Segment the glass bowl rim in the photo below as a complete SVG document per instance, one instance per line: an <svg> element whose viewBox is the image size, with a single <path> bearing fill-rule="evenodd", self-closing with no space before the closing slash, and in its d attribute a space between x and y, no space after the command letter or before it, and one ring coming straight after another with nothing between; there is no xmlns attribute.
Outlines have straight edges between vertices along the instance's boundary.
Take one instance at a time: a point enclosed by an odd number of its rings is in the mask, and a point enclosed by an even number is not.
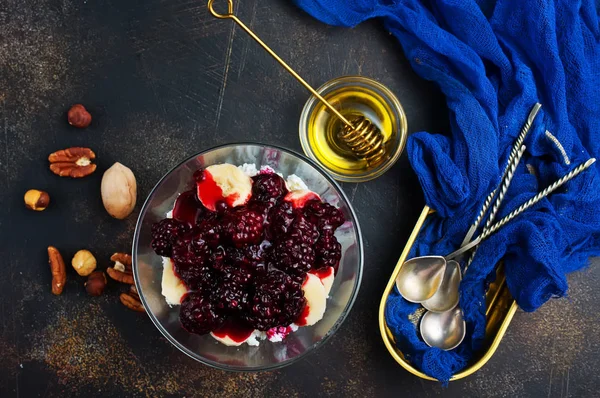
<svg viewBox="0 0 600 398"><path fill-rule="evenodd" d="M315 90L321 95L329 90L333 90L346 84L359 83L367 86L372 90L383 96L394 111L398 113L399 143L393 154L383 166L357 176L341 173L331 170L320 163L313 151L308 142L308 127L310 113L317 105L319 101L314 95L310 95L306 101L301 112L299 123L299 135L302 148L305 155L316 163L336 180L342 182L348 182L355 183L371 181L381 176L395 165L400 158L405 148L408 136L408 127L407 116L403 107L397 96L386 86L375 79L359 75L344 75L332 79L324 83Z"/></svg>
<svg viewBox="0 0 600 398"><path fill-rule="evenodd" d="M232 365L225 365L202 358L196 353L180 344L161 324L152 311L145 311L155 326L168 341L179 350L191 358L205 365L217 369L234 372L255 372L279 369L293 364L314 352L334 335L346 319L354 304L361 286L364 263L364 248L361 229L355 212L349 199L337 181L318 163L299 153L281 146L248 141L246 142L235 142L218 145L196 153L187 157L178 163L162 176L149 193L140 210L136 223L132 245L132 268L135 285L144 308L148 308L139 280L137 260L138 244L140 235L142 219L146 212L150 201L165 179L180 167L197 157L218 149L242 146L260 146L279 150L296 157L312 166L327 180L332 184L347 205L352 217L354 230L357 236L358 256L359 261L357 275L352 294L346 306L327 334L318 341L314 343L305 351L292 359L278 363L251 368Z"/></svg>

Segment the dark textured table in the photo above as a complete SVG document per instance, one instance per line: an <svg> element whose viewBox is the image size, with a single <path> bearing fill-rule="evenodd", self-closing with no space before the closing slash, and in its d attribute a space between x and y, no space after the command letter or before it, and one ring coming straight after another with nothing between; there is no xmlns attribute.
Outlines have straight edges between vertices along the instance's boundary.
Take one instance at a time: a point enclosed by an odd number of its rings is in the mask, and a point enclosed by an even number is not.
<svg viewBox="0 0 600 398"><path fill-rule="evenodd" d="M600 355L600 317L597 307L600 296L600 267L594 267L571 276L570 298L550 302L535 314L517 313L495 356L476 374L445 389L412 376L393 361L381 341L377 324L378 301L424 202L418 183L404 155L394 168L375 182L342 185L354 203L364 234L366 252L365 272L359 297L347 321L330 342L300 362L276 372L235 374L215 370L194 362L169 344L145 315L129 311L118 302L119 286L111 283L103 297L93 298L86 295L82 281L68 265L68 282L62 296L51 295L46 246L57 245L68 262L77 249L91 249L104 269L114 251L129 251L137 214L145 197L158 179L181 159L214 145L241 140L262 141L300 150L297 134L298 117L308 94L232 23L211 18L203 1L156 0L116 1L3 0L0 4L0 152L1 241L2 273L0 280L0 396L356 396L388 396L567 397L598 396ZM374 21L352 30L327 27L313 20L285 0L238 0L237 13L315 86L340 75L357 74L373 77L393 89L405 107L410 131L444 132L448 125L444 99L436 87L414 75L397 42ZM138 204L134 213L123 222L110 218L103 208L99 190L102 172L117 160L133 169L138 181ZM47 154L71 146L87 146L97 151L99 170L80 181L57 177L48 170ZM87 106L95 118L87 130L78 130L66 125L66 109L79 101ZM52 196L51 206L42 214L24 209L22 194L29 188L45 189Z"/></svg>

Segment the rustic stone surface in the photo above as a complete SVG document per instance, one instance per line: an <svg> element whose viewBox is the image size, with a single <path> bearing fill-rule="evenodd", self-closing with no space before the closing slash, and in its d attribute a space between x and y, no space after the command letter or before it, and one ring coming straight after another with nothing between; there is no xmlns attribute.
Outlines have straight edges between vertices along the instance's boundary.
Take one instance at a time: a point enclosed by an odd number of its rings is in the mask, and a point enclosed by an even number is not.
<svg viewBox="0 0 600 398"><path fill-rule="evenodd" d="M424 203L418 184L405 155L387 175L366 184L343 184L355 207L365 236L366 262L362 287L352 313L337 334L313 355L278 372L231 374L200 365L171 347L144 314L133 314L118 302L119 285L109 283L103 297L89 297L83 288L84 279L68 268L68 281L61 297L51 295L46 246L55 245L67 259L83 246L97 255L100 270L112 265L108 258L116 251L129 251L137 215L145 197L162 175L186 156L218 144L246 140L278 144L300 151L296 124L307 93L229 21L217 21L208 14L204 2L142 0L109 2L41 0L36 3L7 0L0 7L0 202L5 206L0 221L0 252L5 272L0 282L0 396L188 396L368 396L579 397L597 394L600 337L597 305L600 300L600 271L598 266L571 276L570 298L553 301L534 314L518 313L497 353L480 372L445 389L413 377L394 362L381 342L377 325L377 310L382 291L405 242ZM403 102L411 131L442 131L447 128L444 98L432 84L416 78L398 45L375 21L351 30L327 27L307 17L287 1L236 1L239 15L315 86L340 75L359 74L372 77L389 86ZM138 179L138 206L125 221L114 220L105 213L100 198L101 173L116 161L129 165ZM100 172L81 180L60 179L47 169L47 154L71 146L94 147ZM22 204L22 194L33 185L51 194L53 203L44 213L29 212ZM75 103L83 103L94 118L91 126L82 131L68 125L65 112Z"/></svg>

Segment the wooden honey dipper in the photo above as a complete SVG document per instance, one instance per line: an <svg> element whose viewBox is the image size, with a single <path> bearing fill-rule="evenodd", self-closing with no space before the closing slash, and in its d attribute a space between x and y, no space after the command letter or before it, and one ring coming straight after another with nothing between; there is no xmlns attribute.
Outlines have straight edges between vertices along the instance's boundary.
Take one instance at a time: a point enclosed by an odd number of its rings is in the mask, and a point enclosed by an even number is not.
<svg viewBox="0 0 600 398"><path fill-rule="evenodd" d="M356 157L366 161L368 166L372 167L377 165L385 158L386 154L383 135L375 125L369 120L363 116L354 117L351 122L336 109L299 75L238 18L234 14L233 0L227 0L228 10L226 14L217 13L214 8L214 4L215 0L208 0L208 6L209 10L214 17L221 19L231 19L242 28L245 32L268 52L275 60L329 109L345 126L338 132L338 136L349 148Z"/></svg>

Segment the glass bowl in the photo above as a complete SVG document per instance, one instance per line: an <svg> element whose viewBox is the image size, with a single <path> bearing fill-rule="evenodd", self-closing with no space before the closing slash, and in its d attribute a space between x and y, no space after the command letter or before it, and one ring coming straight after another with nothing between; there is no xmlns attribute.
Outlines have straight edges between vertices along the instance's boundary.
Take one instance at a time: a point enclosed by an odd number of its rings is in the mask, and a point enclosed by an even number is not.
<svg viewBox="0 0 600 398"><path fill-rule="evenodd" d="M313 95L309 98L303 108L299 123L299 136L304 153L310 158L315 161L337 180L347 182L365 182L379 177L393 166L400 157L407 139L407 118L400 101L388 88L375 80L360 76L344 76L328 81L316 91L335 107L343 115L350 120L358 116L365 116L383 133L386 156L385 160L374 166L368 165L366 161L357 158L347 146L336 135L343 127L342 122L336 117Z"/></svg>
<svg viewBox="0 0 600 398"><path fill-rule="evenodd" d="M136 285L142 302L150 318L162 334L175 346L186 354L204 364L225 370L242 371L252 371L276 369L295 362L324 343L339 328L353 305L361 281L363 265L363 247L361 234L357 219L349 201L337 183L318 166L310 160L287 149L259 144L242 143L221 146L205 151L186 159L165 175L153 189L143 206L137 222L133 244L133 271ZM161 293L162 260L151 248L151 228L154 223L164 218L167 212L171 210L178 194L191 188L193 184L192 174L198 169L221 163L240 165L253 162L257 167L267 165L284 175L295 174L304 180L308 187L344 213L347 222L336 231L336 235L342 246L342 255L323 319L313 326L300 328L297 332L290 334L281 342L262 341L259 346L227 346L218 342L212 336L191 334L182 328L179 321L179 306L168 306Z"/></svg>

